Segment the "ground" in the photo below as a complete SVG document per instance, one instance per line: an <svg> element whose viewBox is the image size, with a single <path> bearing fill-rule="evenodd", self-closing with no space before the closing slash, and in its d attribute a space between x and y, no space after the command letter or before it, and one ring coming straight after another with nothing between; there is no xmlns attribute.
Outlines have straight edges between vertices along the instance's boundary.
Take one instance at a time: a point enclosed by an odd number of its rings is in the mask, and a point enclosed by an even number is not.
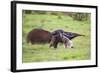
<svg viewBox="0 0 100 73"><path fill-rule="evenodd" d="M90 32L91 31L90 26L90 21L89 19L85 21L81 21L75 20L71 17L67 15L60 15L60 19L58 15L44 14L32 13L34 14L25 14L23 11L23 28L22 33L23 31L23 36L22 36L23 38L22 51L23 49L22 53L23 57L22 58L24 59L22 59L24 63L35 62L52 61L59 61L66 60L64 61L71 60L86 60L91 58L90 53L91 53L90 36L91 35ZM72 40L74 44L74 48L64 48L64 45L63 44L59 44L58 48L57 49L53 48L49 48L49 44L38 44L32 45L31 43L27 43L26 41L26 37L29 32L33 29L35 28L41 28L43 29L51 32L57 29L63 29L64 31L68 31L77 33L85 35L86 36L80 36Z"/></svg>

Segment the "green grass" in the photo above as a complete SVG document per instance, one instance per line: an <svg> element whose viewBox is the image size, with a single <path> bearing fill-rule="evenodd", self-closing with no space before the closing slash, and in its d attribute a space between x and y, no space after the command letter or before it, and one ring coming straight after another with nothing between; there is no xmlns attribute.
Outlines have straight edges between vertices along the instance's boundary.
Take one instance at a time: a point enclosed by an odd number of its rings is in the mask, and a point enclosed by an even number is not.
<svg viewBox="0 0 100 73"><path fill-rule="evenodd" d="M23 53L22 51L23 55L23 62L27 63L29 62L33 62L50 61L56 61L67 60L65 61L70 60L86 60L91 58L90 53L92 52L90 52L91 50L90 45L91 47L90 42L90 23L87 19L87 21L77 21L72 19L74 18L70 18L72 17L62 15L59 19L57 15L43 14L23 14L23 31L22 29L23 35ZM67 31L83 34L86 36L84 37L81 36L74 39L73 38L74 48L64 48L64 45L59 44L58 48L57 49L53 48L49 48L49 44L37 44L33 45L29 43L26 42L26 37L28 33L29 32L33 29L37 28L41 28L47 30L51 32L57 29L64 29L62 30Z"/></svg>

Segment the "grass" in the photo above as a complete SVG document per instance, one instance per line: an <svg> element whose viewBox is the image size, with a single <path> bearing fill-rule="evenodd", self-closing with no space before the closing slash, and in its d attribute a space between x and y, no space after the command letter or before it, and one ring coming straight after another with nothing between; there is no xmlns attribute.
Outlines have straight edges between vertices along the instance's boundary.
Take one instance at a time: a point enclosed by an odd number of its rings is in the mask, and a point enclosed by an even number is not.
<svg viewBox="0 0 100 73"><path fill-rule="evenodd" d="M64 61L71 60L86 60L91 58L90 53L92 52L90 52L91 50L90 45L91 47L90 42L90 24L89 20L85 21L81 21L73 20L73 18L69 16L66 16L62 15L59 19L57 15L45 14L27 14L23 13L23 31L22 29L23 35L23 45L22 43L23 49L23 53L22 51L23 56L22 59L24 63L34 62L49 61L57 61L66 60ZM57 49L51 48L49 48L49 44L37 44L33 45L29 43L26 42L26 37L28 33L29 32L33 29L35 29L36 28L41 28L52 32L53 31L57 29L63 29L64 31L68 31L78 33L86 35L83 37L81 36L74 39L73 38L74 48L64 48L64 45L59 44L58 48Z"/></svg>

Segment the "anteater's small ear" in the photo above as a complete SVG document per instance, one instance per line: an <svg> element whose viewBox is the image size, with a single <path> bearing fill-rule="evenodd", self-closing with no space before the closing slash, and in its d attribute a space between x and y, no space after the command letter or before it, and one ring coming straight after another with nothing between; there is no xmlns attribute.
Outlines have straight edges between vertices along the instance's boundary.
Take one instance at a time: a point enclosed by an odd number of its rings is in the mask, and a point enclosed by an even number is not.
<svg viewBox="0 0 100 73"><path fill-rule="evenodd" d="M73 46L70 48L75 48Z"/></svg>

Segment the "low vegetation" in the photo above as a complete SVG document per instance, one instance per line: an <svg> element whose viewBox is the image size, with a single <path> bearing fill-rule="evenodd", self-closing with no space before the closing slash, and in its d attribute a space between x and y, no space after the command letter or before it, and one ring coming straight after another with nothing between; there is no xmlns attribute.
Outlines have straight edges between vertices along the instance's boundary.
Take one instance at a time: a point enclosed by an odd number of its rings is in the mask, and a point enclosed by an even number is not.
<svg viewBox="0 0 100 73"><path fill-rule="evenodd" d="M90 42L90 34L91 36L90 31L91 30L90 27L91 27L90 24L90 14L84 13L85 14L89 16L84 20L85 19L79 20L75 20L75 15L74 18L66 13L65 15L65 13L57 12L55 14L51 12L37 13L40 11L31 13L26 13L24 9L23 14L23 31L22 29L23 35L23 44L22 42L23 50L22 52L23 56L23 62L27 63L31 62L35 62L50 61L57 61L66 60L64 61L71 60L86 60L91 58L90 53L91 53ZM26 40L27 35L32 29L36 29L34 28L41 28L43 29L51 32L57 29L63 29L64 31L68 31L77 33L85 35L86 36L81 36L76 38L72 40L74 44L74 48L64 48L64 45L63 44L59 44L58 48L56 49L52 47L53 48L49 48L49 44L36 44L32 45L31 43L27 43Z"/></svg>

